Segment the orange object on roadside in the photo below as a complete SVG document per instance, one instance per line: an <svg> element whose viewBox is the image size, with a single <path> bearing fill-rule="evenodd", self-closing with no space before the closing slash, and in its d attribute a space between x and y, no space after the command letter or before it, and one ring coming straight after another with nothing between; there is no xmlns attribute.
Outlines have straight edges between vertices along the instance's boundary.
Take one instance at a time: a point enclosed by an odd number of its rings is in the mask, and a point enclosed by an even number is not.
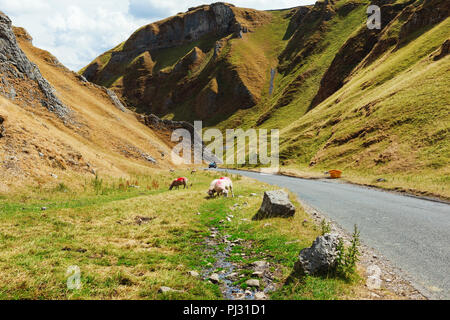
<svg viewBox="0 0 450 320"><path fill-rule="evenodd" d="M342 171L338 170L333 170L329 171L329 172L332 179L337 179L341 178L342 174Z"/></svg>

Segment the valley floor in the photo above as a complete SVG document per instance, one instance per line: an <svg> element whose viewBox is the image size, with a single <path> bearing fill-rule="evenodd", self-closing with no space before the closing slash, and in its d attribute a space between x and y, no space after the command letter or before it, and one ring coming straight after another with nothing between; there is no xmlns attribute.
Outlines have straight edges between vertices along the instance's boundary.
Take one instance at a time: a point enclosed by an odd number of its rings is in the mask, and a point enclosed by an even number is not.
<svg viewBox="0 0 450 320"><path fill-rule="evenodd" d="M365 285L364 269L352 281L325 277L290 278L294 263L301 249L308 247L320 233L320 228L303 209L298 209L295 218L288 221L281 219L258 221L251 220L259 208L264 191L273 188L250 179L234 176L236 198L206 199L206 191L210 183L220 173L204 172L189 176L193 185L189 190L168 191L167 184L178 175L189 175L186 171L122 180L85 180L81 187L60 184L50 188L23 190L22 194L0 195L0 299L205 299L210 300L223 299L223 285L213 284L208 279L211 273L225 271L217 265L217 257L224 252L224 260L235 265L236 278L232 282L234 287L247 290L246 281L254 277L251 265L256 261L267 261L271 277L269 289L265 279L258 290L265 290L269 299L347 299L374 298ZM81 290L67 289L67 280L74 274L66 272L71 265L80 269ZM394 299L398 297L384 289L376 293L378 298ZM225 240L235 244L225 253ZM171 287L174 291L160 293L160 287ZM198 271L199 277L189 275L190 271ZM217 237L211 248L211 237Z"/></svg>

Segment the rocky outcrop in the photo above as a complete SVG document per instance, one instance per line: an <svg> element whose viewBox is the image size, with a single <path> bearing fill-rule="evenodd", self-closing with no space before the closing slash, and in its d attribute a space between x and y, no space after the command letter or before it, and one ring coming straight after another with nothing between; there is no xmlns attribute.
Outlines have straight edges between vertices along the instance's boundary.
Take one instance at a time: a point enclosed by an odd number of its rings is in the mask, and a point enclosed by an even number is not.
<svg viewBox="0 0 450 320"><path fill-rule="evenodd" d="M279 58L280 62L279 70L282 72L288 72L300 64L308 56L317 50L322 49L317 46L317 39L313 39L312 34L321 30L324 29L327 21L331 20L336 13L333 7L333 1L326 0L324 1L317 1L314 6L299 9L298 13L294 17L296 30L293 34L286 47L281 54Z"/></svg>
<svg viewBox="0 0 450 320"><path fill-rule="evenodd" d="M271 191L265 192L263 201L262 205L254 220L260 220L262 219L279 217L286 218L293 217L296 211L295 207L291 202L288 195L285 191L281 190Z"/></svg>
<svg viewBox="0 0 450 320"><path fill-rule="evenodd" d="M322 78L320 88L310 105L309 109L313 108L325 100L343 86L346 79L351 73L371 51L378 42L380 34L380 30L371 30L364 26L355 35L348 39L338 52L330 66ZM407 4L385 4L380 6L382 13L382 28L385 28L399 12L404 9ZM350 2L338 11L339 14L345 15L359 5L361 5Z"/></svg>
<svg viewBox="0 0 450 320"><path fill-rule="evenodd" d="M4 116L0 115L0 138L2 138L6 135L6 131L3 124L4 124L5 120L6 120Z"/></svg>
<svg viewBox="0 0 450 320"><path fill-rule="evenodd" d="M265 71L243 68L239 69L230 60L226 53L230 45L230 39L235 39L270 21L271 15L266 12L249 9L242 9L226 3L216 3L189 9L189 11L143 27L135 32L127 41L99 57L81 72L88 81L113 89L128 106L141 113L152 114L162 117L170 113L174 114L183 108L184 112L194 114L186 120L201 119L212 119L219 114L230 114L239 109L251 108L257 104L265 84ZM232 95L236 98L233 102L227 98Z"/></svg>
<svg viewBox="0 0 450 320"><path fill-rule="evenodd" d="M114 91L107 89L106 90L106 91L108 95L111 99L116 108L123 112L127 112L127 110L120 100L114 92Z"/></svg>
<svg viewBox="0 0 450 320"><path fill-rule="evenodd" d="M330 272L334 271L338 255L339 236L335 234L329 234L318 237L313 243L312 247L302 250L294 267L295 271L300 274L313 275L326 275Z"/></svg>
<svg viewBox="0 0 450 320"><path fill-rule="evenodd" d="M450 16L450 2L446 0L424 0L422 4L418 8L414 8L414 3L408 9L410 10L405 10L404 16L408 18L404 24L403 24L399 33L399 37L398 46L401 46L403 43L411 40L410 38L413 34L421 29L426 27L435 25L439 23Z"/></svg>
<svg viewBox="0 0 450 320"><path fill-rule="evenodd" d="M150 51L173 47L188 42L197 41L205 35L212 33L223 35L229 33L237 33L241 30L241 26L237 20L231 5L223 3L215 3L208 6L202 6L192 9L186 13L178 15L172 18L161 21L161 22L149 25L135 32L126 42L124 46L124 51L135 52L135 54L139 54L145 51Z"/></svg>
<svg viewBox="0 0 450 320"><path fill-rule="evenodd" d="M198 65L204 61L205 57L205 55L202 50L197 47L193 49L175 65L174 70L176 72L181 72L191 70L198 66Z"/></svg>
<svg viewBox="0 0 450 320"><path fill-rule="evenodd" d="M369 65L387 51L391 49L396 50L413 40L428 28L434 26L450 16L450 3L445 0L426 0L419 2L412 0L404 3L388 5L383 8L383 20L387 16L395 14L392 20L381 32L377 42L371 51L357 68L363 68Z"/></svg>
<svg viewBox="0 0 450 320"><path fill-rule="evenodd" d="M0 11L0 75L1 79L0 84L0 94L13 101L19 93L22 99L31 102L36 101L63 120L66 121L70 120L70 111L59 99L55 94L53 87L44 79L36 65L31 63L19 46L12 28L11 20L4 14Z"/></svg>
<svg viewBox="0 0 450 320"><path fill-rule="evenodd" d="M401 3L394 3L376 2L375 4L379 5L382 13L382 26L381 30L370 30L364 26L359 30L357 34L349 39L339 51L321 81L320 89L314 98L309 108L313 108L325 100L345 85L346 79L361 62L366 58L366 64L372 62L386 50L396 44L397 48L403 44L408 38L412 34L421 28L438 23L450 15L450 6L447 1L435 0L424 1L421 6L417 8L417 4L412 1ZM383 36L392 28L390 24L394 19L398 21L407 21L403 23L397 38L387 38ZM356 4L350 3L342 7L338 13L342 13L343 10L347 11L352 9Z"/></svg>
<svg viewBox="0 0 450 320"><path fill-rule="evenodd" d="M441 59L448 55L450 52L450 39L447 39L442 45L439 51L433 58L436 61Z"/></svg>

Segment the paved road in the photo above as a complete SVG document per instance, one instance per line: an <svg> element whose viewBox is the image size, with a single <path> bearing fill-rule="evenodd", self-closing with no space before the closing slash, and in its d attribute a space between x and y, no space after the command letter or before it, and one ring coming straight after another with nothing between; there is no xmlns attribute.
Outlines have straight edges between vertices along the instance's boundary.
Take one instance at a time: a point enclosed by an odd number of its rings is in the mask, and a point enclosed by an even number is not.
<svg viewBox="0 0 450 320"><path fill-rule="evenodd" d="M416 287L434 299L450 299L450 205L443 203L416 198L348 184L340 183L329 180L310 180L274 175L263 175L258 173L228 170L229 172L236 173L268 183L289 189L310 206L324 214L336 222L347 231L351 232L356 223L361 231L361 238L366 245L375 249L391 261L396 267L400 269L412 280Z"/></svg>

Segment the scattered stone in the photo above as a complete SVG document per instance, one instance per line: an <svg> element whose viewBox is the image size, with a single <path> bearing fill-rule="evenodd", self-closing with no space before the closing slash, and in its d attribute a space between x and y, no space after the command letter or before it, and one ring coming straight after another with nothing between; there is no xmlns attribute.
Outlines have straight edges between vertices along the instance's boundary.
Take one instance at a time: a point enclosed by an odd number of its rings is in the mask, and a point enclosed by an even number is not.
<svg viewBox="0 0 450 320"><path fill-rule="evenodd" d="M226 277L226 278L230 280L236 279L238 276L238 274L234 272L230 274Z"/></svg>
<svg viewBox="0 0 450 320"><path fill-rule="evenodd" d="M265 269L268 268L269 264L268 262L264 261L257 261L252 264L253 268L254 267L256 271L260 271Z"/></svg>
<svg viewBox="0 0 450 320"><path fill-rule="evenodd" d="M164 294L172 292L180 292L179 290L175 290L169 287L163 286L157 291L160 293Z"/></svg>
<svg viewBox="0 0 450 320"><path fill-rule="evenodd" d="M136 224L141 225L145 223L147 223L155 219L154 217L150 217L136 216L134 219Z"/></svg>
<svg viewBox="0 0 450 320"><path fill-rule="evenodd" d="M261 271L257 271L253 273L252 276L260 278L263 278L264 274L265 273Z"/></svg>
<svg viewBox="0 0 450 320"><path fill-rule="evenodd" d="M51 175L54 179L58 179L58 176L57 175L52 173Z"/></svg>
<svg viewBox="0 0 450 320"><path fill-rule="evenodd" d="M145 160L154 164L157 164L157 162L154 158L147 154L143 153L141 154L142 156Z"/></svg>
<svg viewBox="0 0 450 320"><path fill-rule="evenodd" d="M260 281L256 279L251 279L246 281L247 286L252 287L259 288L260 286Z"/></svg>
<svg viewBox="0 0 450 320"><path fill-rule="evenodd" d="M42 206L41 211L46 211L47 209L47 207L43 207Z"/></svg>
<svg viewBox="0 0 450 320"><path fill-rule="evenodd" d="M254 220L259 220L267 218L278 217L288 218L295 215L296 208L291 202L287 193L283 190L279 190L275 191L268 191L264 193L264 197L263 202L261 208L258 213L254 218Z"/></svg>
<svg viewBox="0 0 450 320"><path fill-rule="evenodd" d="M245 298L245 293L239 292L234 294L232 295L234 295L236 300L244 300Z"/></svg>
<svg viewBox="0 0 450 320"><path fill-rule="evenodd" d="M264 228L266 228L272 226L272 224L268 223L267 222L264 226Z"/></svg>
<svg viewBox="0 0 450 320"><path fill-rule="evenodd" d="M189 275L193 277L197 278L201 275L196 271L191 271L190 270Z"/></svg>
<svg viewBox="0 0 450 320"><path fill-rule="evenodd" d="M379 182L387 182L387 180L383 178L380 178L375 181Z"/></svg>
<svg viewBox="0 0 450 320"><path fill-rule="evenodd" d="M339 236L336 234L327 234L327 235L318 237L314 242L312 246L301 251L299 258L294 267L297 272L303 273L309 275L316 275L327 274L329 271L334 269L336 265L336 260L338 253L337 249L339 241Z"/></svg>
<svg viewBox="0 0 450 320"><path fill-rule="evenodd" d="M294 241L286 242L285 244L287 245L299 243L302 241L300 240L296 240Z"/></svg>
<svg viewBox="0 0 450 320"><path fill-rule="evenodd" d="M255 197L258 195L255 193L251 193L250 196Z"/></svg>
<svg viewBox="0 0 450 320"><path fill-rule="evenodd" d="M377 294L372 292L371 294L370 294L372 298L377 299L382 298Z"/></svg>
<svg viewBox="0 0 450 320"><path fill-rule="evenodd" d="M265 293L263 292L257 292L256 294L255 292L254 298L255 296L255 300L266 300L268 299Z"/></svg>
<svg viewBox="0 0 450 320"><path fill-rule="evenodd" d="M219 283L220 281L219 275L217 273L213 273L209 278L210 281L215 284Z"/></svg>
<svg viewBox="0 0 450 320"><path fill-rule="evenodd" d="M244 292L246 296L250 296L253 295L253 292L249 290L247 290Z"/></svg>

